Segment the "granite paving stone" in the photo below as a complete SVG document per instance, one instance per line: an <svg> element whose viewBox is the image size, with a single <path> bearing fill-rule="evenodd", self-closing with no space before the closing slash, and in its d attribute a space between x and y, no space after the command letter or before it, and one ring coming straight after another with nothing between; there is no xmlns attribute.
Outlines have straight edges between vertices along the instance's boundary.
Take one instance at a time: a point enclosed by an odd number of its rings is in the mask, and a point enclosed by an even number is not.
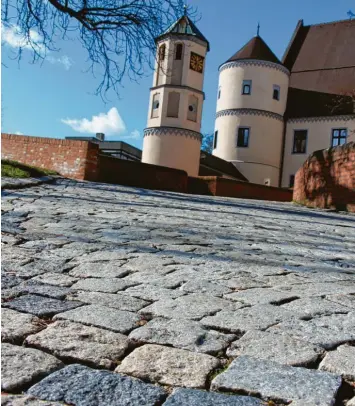
<svg viewBox="0 0 355 406"><path fill-rule="evenodd" d="M35 349L21 347L6 343L3 343L1 347L2 368L1 387L4 392L17 392L28 386L35 381L59 369L64 366L61 361L51 355Z"/></svg>
<svg viewBox="0 0 355 406"><path fill-rule="evenodd" d="M98 292L83 291L79 291L71 294L67 299L74 300L89 304L96 304L100 305L134 312L139 310L144 307L148 306L150 302L140 299L136 298L124 293L119 292L115 294Z"/></svg>
<svg viewBox="0 0 355 406"><path fill-rule="evenodd" d="M355 310L355 295L347 295L342 294L338 295L332 295L326 296L326 299L332 302L334 302L350 308Z"/></svg>
<svg viewBox="0 0 355 406"><path fill-rule="evenodd" d="M55 273L59 273L63 272L66 268L67 264L65 260L58 259L48 260L40 259L36 259L16 269L16 275L22 278L27 279L35 277L44 274L48 272Z"/></svg>
<svg viewBox="0 0 355 406"><path fill-rule="evenodd" d="M86 254L79 257L74 260L79 264L82 263L93 262L97 262L102 263L102 261L115 261L126 260L132 257L131 253L135 252L135 249L128 247L123 247L120 249L116 247L114 251L108 251L102 250L95 252Z"/></svg>
<svg viewBox="0 0 355 406"><path fill-rule="evenodd" d="M292 313L282 309L280 306L275 306L267 304L262 305L257 305L249 307L241 308L235 311L223 310L213 316L209 316L205 317L200 320L203 325L211 328L220 329L234 333L245 332L249 330L264 330L274 325L292 317Z"/></svg>
<svg viewBox="0 0 355 406"><path fill-rule="evenodd" d="M205 329L199 322L181 319L173 319L155 318L143 326L130 332L129 338L132 342L139 343L146 343L166 345L188 350L210 354L215 354L225 349L237 336L230 334L225 334L215 331Z"/></svg>
<svg viewBox="0 0 355 406"><path fill-rule="evenodd" d="M87 278L91 277L96 278L119 278L128 275L129 270L120 267L127 261L123 260L116 260L114 261L108 261L104 263L96 262L86 262L72 269L69 273L70 276L78 278Z"/></svg>
<svg viewBox="0 0 355 406"><path fill-rule="evenodd" d="M87 291L100 292L115 293L128 287L135 285L137 283L130 281L125 280L127 279L111 278L88 278L84 279L81 279L70 287L75 290L83 290Z"/></svg>
<svg viewBox="0 0 355 406"><path fill-rule="evenodd" d="M221 297L225 294L232 292L232 290L225 286L216 283L212 283L208 281L201 279L203 280L192 280L187 282L182 285L180 289L187 292L192 293L202 293L209 294L213 296Z"/></svg>
<svg viewBox="0 0 355 406"><path fill-rule="evenodd" d="M179 388L173 391L164 404L164 406L265 406L265 402L263 402L259 399L248 396L227 395L195 389Z"/></svg>
<svg viewBox="0 0 355 406"><path fill-rule="evenodd" d="M296 299L299 297L291 293L280 292L274 289L270 288L253 288L242 291L235 292L224 295L225 298L228 299L238 301L244 304L251 305L261 304L266 303L277 304L286 301Z"/></svg>
<svg viewBox="0 0 355 406"><path fill-rule="evenodd" d="M341 384L341 377L327 372L311 370L305 368L288 366L247 356L240 356L230 364L227 370L213 379L211 388L215 390L242 391L251 394L259 395L265 400L269 399L283 402L298 401L303 401L303 404L312 404L322 406L333 406L335 401L336 394Z"/></svg>
<svg viewBox="0 0 355 406"><path fill-rule="evenodd" d="M72 364L50 375L37 384L31 387L27 393L45 400L63 402L77 406L107 406L111 405L130 406L155 406L162 403L167 394L162 388L122 375L106 371L95 370L78 364Z"/></svg>
<svg viewBox="0 0 355 406"><path fill-rule="evenodd" d="M34 295L28 294L16 298L3 304L3 306L22 312L29 313L36 315L40 317L45 316L51 316L57 313L76 308L82 305L82 302L70 301L66 301Z"/></svg>
<svg viewBox="0 0 355 406"><path fill-rule="evenodd" d="M22 342L27 335L33 334L39 331L44 328L44 326L39 318L30 314L22 313L6 308L1 308L1 341L13 343L18 342L18 341Z"/></svg>
<svg viewBox="0 0 355 406"><path fill-rule="evenodd" d="M71 289L64 287L47 284L41 283L36 281L32 279L33 280L28 280L20 284L18 287L21 291L23 293L33 294L52 298L59 299L64 299L71 291Z"/></svg>
<svg viewBox="0 0 355 406"><path fill-rule="evenodd" d="M77 280L77 278L70 277L70 276L58 273L52 273L48 272L43 274L42 274L35 277L30 280L53 285L55 285L65 287L69 287L74 284Z"/></svg>
<svg viewBox="0 0 355 406"><path fill-rule="evenodd" d="M355 283L349 283L345 281L336 282L335 280L331 282L325 282L311 283L288 286L278 286L278 290L282 290L294 295L304 297L309 296L314 297L328 295L337 293L342 292L342 294L355 294Z"/></svg>
<svg viewBox="0 0 355 406"><path fill-rule="evenodd" d="M284 309L292 312L300 318L306 318L306 319L315 317L319 315L329 315L337 313L348 313L352 310L348 307L346 307L339 304L320 297L305 297L282 305L281 307Z"/></svg>
<svg viewBox="0 0 355 406"><path fill-rule="evenodd" d="M149 301L154 301L172 299L182 296L186 294L186 292L181 291L178 289L168 289L153 285L149 284L142 284L131 287L124 290L124 293L139 298Z"/></svg>
<svg viewBox="0 0 355 406"><path fill-rule="evenodd" d="M352 381L355 381L355 347L347 345L340 345L335 351L331 351L327 353L325 357L322 361L319 367L320 370L328 371L334 373L341 375L345 379Z"/></svg>
<svg viewBox="0 0 355 406"><path fill-rule="evenodd" d="M198 320L205 316L215 313L223 309L229 309L232 311L242 307L242 305L233 303L233 302L205 294L201 294L195 293L196 294L191 294L174 299L160 300L140 310L140 314L151 317L182 318L196 320Z"/></svg>
<svg viewBox="0 0 355 406"><path fill-rule="evenodd" d="M234 357L246 355L287 365L296 366L306 366L313 363L318 360L320 356L324 351L323 349L306 341L294 338L284 333L257 331L249 331L241 338L233 342L227 351L227 356Z"/></svg>
<svg viewBox="0 0 355 406"><path fill-rule="evenodd" d="M269 332L283 332L293 336L293 337L304 340L327 349L331 349L340 344L355 340L355 313L352 312L347 314L336 314L328 316L322 316L314 318L310 320L301 320L293 319L285 320L281 323L270 327Z"/></svg>
<svg viewBox="0 0 355 406"><path fill-rule="evenodd" d="M65 321L56 321L38 334L34 334L27 337L26 344L52 354L59 358L69 362L81 362L92 365L94 367L103 367L109 369L115 366L118 360L122 358L128 347L128 340L125 335L94 327L86 326L82 324Z"/></svg>
<svg viewBox="0 0 355 406"><path fill-rule="evenodd" d="M1 406L66 406L65 404L56 402L46 401L42 401L31 396L23 395L2 395L1 398Z"/></svg>
<svg viewBox="0 0 355 406"><path fill-rule="evenodd" d="M157 382L164 385L180 386L196 388L204 388L209 374L220 365L220 361L212 356L153 344L147 344L137 348L125 358L120 365L116 368L115 372L122 373L153 382Z"/></svg>
<svg viewBox="0 0 355 406"><path fill-rule="evenodd" d="M52 319L59 320L63 319L103 328L121 333L127 333L136 327L138 327L142 318L135 313L126 311L119 310L103 306L95 305L87 305L58 314Z"/></svg>

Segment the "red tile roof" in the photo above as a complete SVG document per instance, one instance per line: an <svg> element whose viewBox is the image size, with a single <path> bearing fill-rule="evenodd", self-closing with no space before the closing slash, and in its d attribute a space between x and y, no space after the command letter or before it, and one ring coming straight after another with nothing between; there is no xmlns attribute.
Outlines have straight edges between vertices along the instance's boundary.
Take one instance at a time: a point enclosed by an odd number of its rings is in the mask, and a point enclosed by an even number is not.
<svg viewBox="0 0 355 406"><path fill-rule="evenodd" d="M276 56L271 50L265 42L260 36L255 36L236 53L230 58L225 63L239 60L252 59L267 61L276 63L281 64L280 60Z"/></svg>

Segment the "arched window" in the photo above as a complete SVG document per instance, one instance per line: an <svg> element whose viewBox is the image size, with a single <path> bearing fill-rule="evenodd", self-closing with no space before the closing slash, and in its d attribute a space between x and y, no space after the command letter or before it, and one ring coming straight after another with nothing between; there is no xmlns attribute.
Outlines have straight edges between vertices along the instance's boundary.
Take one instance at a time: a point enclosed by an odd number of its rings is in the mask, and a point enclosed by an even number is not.
<svg viewBox="0 0 355 406"><path fill-rule="evenodd" d="M163 44L159 47L159 60L161 61L165 59L165 54L166 46L167 45Z"/></svg>
<svg viewBox="0 0 355 406"><path fill-rule="evenodd" d="M175 49L175 60L181 60L182 58L183 45L181 43L177 43L179 44L176 44Z"/></svg>
<svg viewBox="0 0 355 406"><path fill-rule="evenodd" d="M159 113L160 101L159 103L160 98L160 94L159 93L155 93L153 96L152 105L152 111L151 116L152 118L156 118L159 117Z"/></svg>
<svg viewBox="0 0 355 406"><path fill-rule="evenodd" d="M197 121L198 103L198 99L196 96L192 95L190 95L189 98L187 115L187 119L191 121Z"/></svg>

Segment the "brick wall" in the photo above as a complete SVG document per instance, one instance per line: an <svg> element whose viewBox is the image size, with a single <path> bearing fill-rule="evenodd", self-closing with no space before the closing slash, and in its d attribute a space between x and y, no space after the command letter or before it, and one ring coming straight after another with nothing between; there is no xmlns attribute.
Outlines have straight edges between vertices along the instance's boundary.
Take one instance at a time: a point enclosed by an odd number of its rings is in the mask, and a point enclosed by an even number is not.
<svg viewBox="0 0 355 406"><path fill-rule="evenodd" d="M99 155L99 173L98 180L102 182L151 189L171 191L186 193L187 189L188 177L185 171L133 161L123 160L116 158L103 155Z"/></svg>
<svg viewBox="0 0 355 406"><path fill-rule="evenodd" d="M292 200L292 191L286 189L261 185L214 176L210 176L206 177L199 177L197 181L196 177L191 181L189 180L189 193L198 194L210 194L216 196L220 196L242 198L275 201L281 201L288 202ZM202 193L204 190L204 185L207 185L208 193Z"/></svg>
<svg viewBox="0 0 355 406"><path fill-rule="evenodd" d="M68 140L16 135L10 134L2 134L2 145L1 158L14 160L22 163L39 167L54 170L64 176L75 179L96 180L97 176L98 152L99 152L98 145L90 142L84 141Z"/></svg>
<svg viewBox="0 0 355 406"><path fill-rule="evenodd" d="M299 203L314 207L325 208L333 208L355 212L355 143L353 142L344 145L324 150L317 151L310 155L306 161L296 174L294 187L293 200Z"/></svg>

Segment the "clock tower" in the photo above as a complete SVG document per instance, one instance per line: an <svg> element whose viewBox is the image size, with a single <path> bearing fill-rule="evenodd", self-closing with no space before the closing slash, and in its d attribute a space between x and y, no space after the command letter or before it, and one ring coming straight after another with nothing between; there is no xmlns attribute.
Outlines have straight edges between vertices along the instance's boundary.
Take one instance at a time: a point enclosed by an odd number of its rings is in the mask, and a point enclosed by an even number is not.
<svg viewBox="0 0 355 406"><path fill-rule="evenodd" d="M153 85L150 90L150 97L148 114L147 127L144 131L142 162L184 170L191 176L198 176L200 156L201 138L200 130L201 126L202 108L204 99L203 84L206 54L209 50L209 43L188 16L185 10L185 14L169 27L166 31L156 38L157 50L155 70L153 81Z"/></svg>

